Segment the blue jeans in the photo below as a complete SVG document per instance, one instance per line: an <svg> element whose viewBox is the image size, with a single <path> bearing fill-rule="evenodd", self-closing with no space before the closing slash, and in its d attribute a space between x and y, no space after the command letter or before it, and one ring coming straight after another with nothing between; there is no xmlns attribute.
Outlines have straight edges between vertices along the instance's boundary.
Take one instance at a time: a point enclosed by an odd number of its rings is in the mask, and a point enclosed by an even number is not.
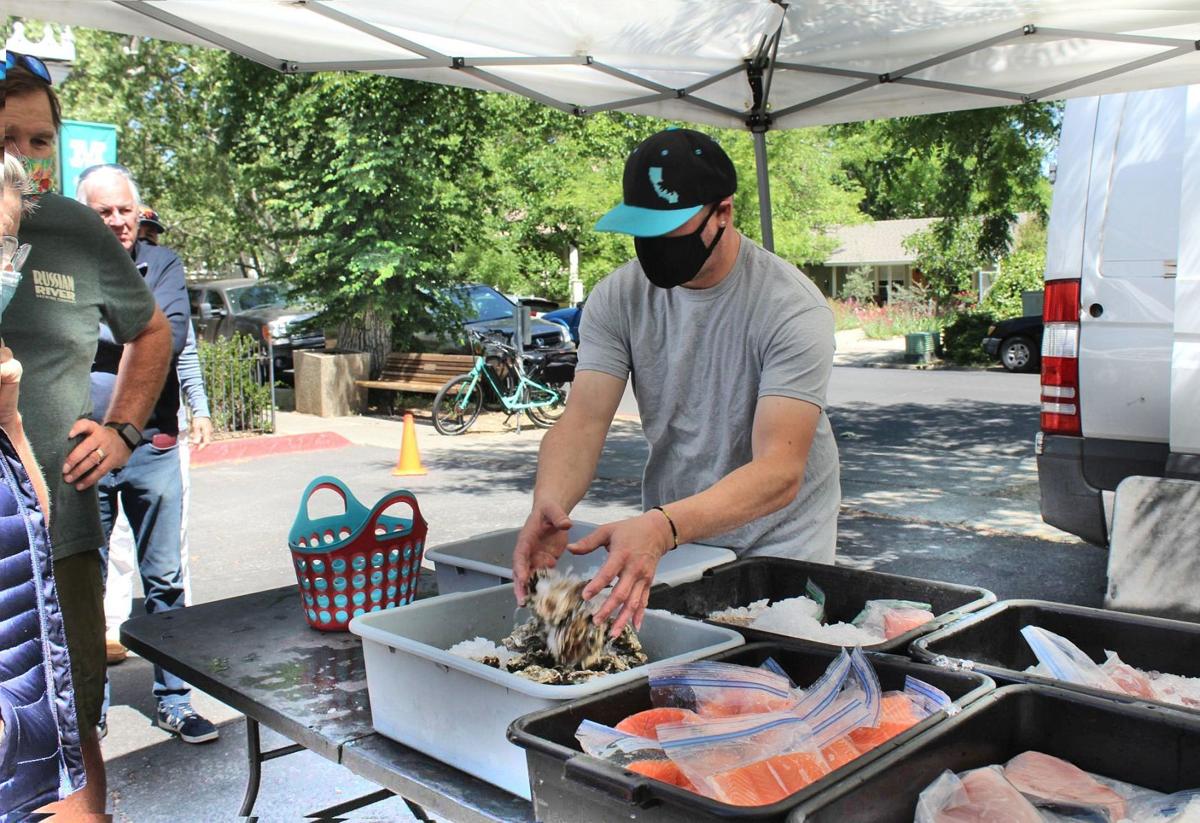
<svg viewBox="0 0 1200 823"><path fill-rule="evenodd" d="M133 532L139 573L143 584L146 612L151 614L183 608L185 604L180 545L182 509L182 485L178 450L176 446L160 449L148 442L137 447L124 467L108 474L98 484L101 516L106 536L105 544L101 549L101 564L106 574L108 563L107 539L113 528L119 499ZM154 693L160 704L170 707L189 702L190 687L178 677L155 665ZM107 715L109 693L106 681L103 717Z"/></svg>

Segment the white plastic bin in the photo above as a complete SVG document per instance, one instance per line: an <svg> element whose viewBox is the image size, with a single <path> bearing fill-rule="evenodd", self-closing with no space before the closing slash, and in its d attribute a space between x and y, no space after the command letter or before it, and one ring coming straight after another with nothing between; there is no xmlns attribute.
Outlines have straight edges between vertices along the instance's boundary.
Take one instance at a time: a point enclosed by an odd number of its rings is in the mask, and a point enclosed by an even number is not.
<svg viewBox="0 0 1200 823"><path fill-rule="evenodd" d="M555 686L536 683L445 651L458 642L480 636L497 643L512 631L517 607L510 586L425 599L401 608L366 614L352 620L349 630L362 638L373 724L378 732L529 800L530 794L525 751L506 740L506 727L519 716L588 695L644 677L645 667L606 676L575 686ZM647 612L639 635L651 662L693 660L744 644L739 632L659 612Z"/></svg>
<svg viewBox="0 0 1200 823"><path fill-rule="evenodd" d="M453 542L426 551L426 558L434 562L439 594L473 591L508 583L512 580L511 559L520 529L504 529ZM659 563L655 578L655 584L676 585L697 580L706 569L736 560L736 554L729 549L695 544L681 544L678 548L665 555ZM588 578L592 577L608 559L607 549L601 548L587 555L575 555L565 551L559 560L556 568ZM570 543L594 531L596 525L575 520L567 535Z"/></svg>

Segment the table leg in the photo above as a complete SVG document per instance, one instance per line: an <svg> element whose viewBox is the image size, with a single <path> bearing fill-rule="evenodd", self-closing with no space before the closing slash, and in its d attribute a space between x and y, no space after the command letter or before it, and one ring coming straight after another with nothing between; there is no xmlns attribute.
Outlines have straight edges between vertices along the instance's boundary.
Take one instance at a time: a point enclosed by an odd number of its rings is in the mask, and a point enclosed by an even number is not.
<svg viewBox="0 0 1200 823"><path fill-rule="evenodd" d="M262 753L258 721L246 716L247 740L247 755L249 771L246 790L239 815L243 817L250 817L257 798L261 777L261 763L290 754L305 751L305 747L299 744L291 744Z"/></svg>
<svg viewBox="0 0 1200 823"><path fill-rule="evenodd" d="M261 779L261 747L259 733L259 725L257 721L247 716L245 719L247 735L247 749L249 773L246 790L239 814L242 817L249 817L256 801Z"/></svg>

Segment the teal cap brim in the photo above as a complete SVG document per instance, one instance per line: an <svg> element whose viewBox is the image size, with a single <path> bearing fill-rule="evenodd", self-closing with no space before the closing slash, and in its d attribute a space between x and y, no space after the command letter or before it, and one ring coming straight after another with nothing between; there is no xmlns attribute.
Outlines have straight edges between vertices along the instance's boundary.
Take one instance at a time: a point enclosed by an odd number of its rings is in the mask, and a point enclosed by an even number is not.
<svg viewBox="0 0 1200 823"><path fill-rule="evenodd" d="M704 207L700 205L672 210L651 209L626 205L621 203L602 216L595 226L595 231L623 233L638 237L652 237L664 235L680 227Z"/></svg>

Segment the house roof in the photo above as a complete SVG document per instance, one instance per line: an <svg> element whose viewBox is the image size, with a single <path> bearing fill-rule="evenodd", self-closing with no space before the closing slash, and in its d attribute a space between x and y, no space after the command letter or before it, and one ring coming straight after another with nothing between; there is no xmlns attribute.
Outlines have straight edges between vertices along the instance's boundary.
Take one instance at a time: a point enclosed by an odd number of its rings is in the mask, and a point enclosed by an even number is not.
<svg viewBox="0 0 1200 823"><path fill-rule="evenodd" d="M927 229L937 218L913 218L870 222L862 224L836 227L833 232L839 242L831 256L824 261L825 265L846 266L904 264L915 262L916 254L904 247L903 242L908 236Z"/></svg>

